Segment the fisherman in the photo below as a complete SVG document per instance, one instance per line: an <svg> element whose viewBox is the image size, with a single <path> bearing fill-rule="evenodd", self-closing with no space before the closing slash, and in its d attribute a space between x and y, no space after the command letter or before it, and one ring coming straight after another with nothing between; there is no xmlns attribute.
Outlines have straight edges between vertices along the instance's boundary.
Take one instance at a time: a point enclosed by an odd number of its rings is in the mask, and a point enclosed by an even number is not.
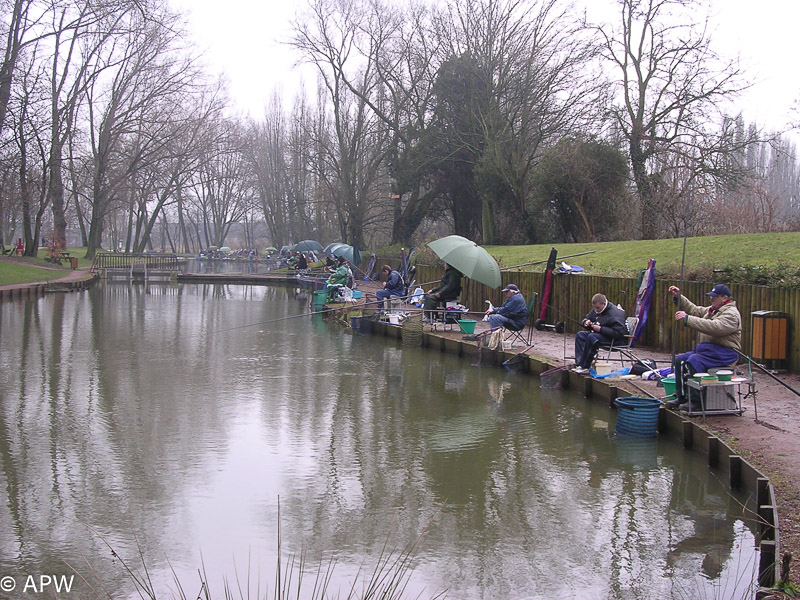
<svg viewBox="0 0 800 600"><path fill-rule="evenodd" d="M346 284L351 273L347 260L343 259L340 259L339 266L331 274L326 281L326 290L337 290Z"/></svg>
<svg viewBox="0 0 800 600"><path fill-rule="evenodd" d="M389 265L384 265L381 269L382 274L387 278L383 285L383 289L378 290L375 294L378 300L377 305L380 310L384 310L384 299L394 296L403 296L405 291L401 274Z"/></svg>
<svg viewBox="0 0 800 600"><path fill-rule="evenodd" d="M461 292L461 281L462 273L447 263L443 263L445 271L438 286L429 290L425 297L423 307L426 312L423 318L423 322L430 322L432 311L436 310L440 303L455 300L458 298Z"/></svg>
<svg viewBox="0 0 800 600"><path fill-rule="evenodd" d="M738 361L741 344L742 323L741 316L735 303L731 298L730 288L723 284L717 284L706 295L711 298L710 306L698 307L681 294L678 286L671 286L668 291L673 294L673 300L680 308L675 314L675 320L698 332L698 342L693 350L676 356L673 364L676 384L676 398L666 403L669 408L688 408L688 398L685 383L694 373L707 372L709 368L733 366Z"/></svg>
<svg viewBox="0 0 800 600"><path fill-rule="evenodd" d="M509 284L501 290L505 295L505 299L503 303L500 307L492 307L484 313L488 316L489 325L492 330L503 327L516 331L520 331L524 328L527 318L527 305L525 300L518 287L514 284Z"/></svg>
<svg viewBox="0 0 800 600"><path fill-rule="evenodd" d="M581 321L581 325L586 329L577 333L575 337L575 357L576 365L572 372L582 374L589 373L589 368L600 347L623 339L627 332L625 311L609 302L605 295L598 293L592 297L592 309Z"/></svg>

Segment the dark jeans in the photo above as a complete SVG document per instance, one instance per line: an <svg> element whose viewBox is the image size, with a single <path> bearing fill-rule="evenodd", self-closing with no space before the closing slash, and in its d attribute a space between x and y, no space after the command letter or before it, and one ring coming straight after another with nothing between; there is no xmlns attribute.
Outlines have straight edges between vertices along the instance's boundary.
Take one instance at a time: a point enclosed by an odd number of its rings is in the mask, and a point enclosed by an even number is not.
<svg viewBox="0 0 800 600"><path fill-rule="evenodd" d="M379 309L384 309L384 299L391 297L392 295L397 296L402 296L404 291L400 290L386 289L381 289L376 292L376 296L378 300L377 305Z"/></svg>
<svg viewBox="0 0 800 600"><path fill-rule="evenodd" d="M447 302L456 300L456 298L447 297L437 298L433 295L426 295L423 302L423 308L426 312L425 311L425 316L431 318L431 313L427 311L433 311L437 309L441 303L443 305Z"/></svg>
<svg viewBox="0 0 800 600"><path fill-rule="evenodd" d="M575 361L578 367L589 368L597 353L598 349L601 344L610 344L611 340L598 332L582 330L577 333L575 339Z"/></svg>

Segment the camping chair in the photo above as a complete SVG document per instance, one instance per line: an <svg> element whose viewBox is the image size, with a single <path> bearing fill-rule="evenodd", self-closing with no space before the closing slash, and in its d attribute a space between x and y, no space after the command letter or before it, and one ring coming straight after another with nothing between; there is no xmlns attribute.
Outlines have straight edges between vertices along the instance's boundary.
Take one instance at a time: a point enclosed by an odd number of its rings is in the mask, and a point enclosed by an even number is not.
<svg viewBox="0 0 800 600"><path fill-rule="evenodd" d="M527 346L532 345L533 328L529 326L525 334L525 328L528 324L534 312L534 308L538 295L533 293L528 303L526 312L525 321L522 328L517 329L507 323L503 328L507 333L503 340L504 347L510 347L514 345L518 342L522 345Z"/></svg>
<svg viewBox="0 0 800 600"><path fill-rule="evenodd" d="M608 344L600 344L598 351L598 355L604 351L605 355L604 360L608 361L612 360L611 355L615 352L619 354L618 360L622 363L626 358L633 363L638 359L633 355L631 350L635 334L639 321L639 317L627 317L625 323L627 332L622 341L613 342L613 340Z"/></svg>

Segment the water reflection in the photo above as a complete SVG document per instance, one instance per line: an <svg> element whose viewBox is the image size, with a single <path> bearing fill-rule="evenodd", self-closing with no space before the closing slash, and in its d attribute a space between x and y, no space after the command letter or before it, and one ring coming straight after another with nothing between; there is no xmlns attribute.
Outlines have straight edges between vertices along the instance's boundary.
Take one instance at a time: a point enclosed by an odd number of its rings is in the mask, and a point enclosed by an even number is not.
<svg viewBox="0 0 800 600"><path fill-rule="evenodd" d="M195 258L188 258L183 264L183 272L189 274L264 274L279 267L279 260L272 260L261 259L257 260L237 259L216 259L210 260Z"/></svg>
<svg viewBox="0 0 800 600"><path fill-rule="evenodd" d="M0 573L58 572L85 556L112 589L133 591L93 528L124 555L134 556L138 542L162 591L172 580L166 557L181 577L194 583L201 558L214 581L233 573L232 555L241 571L250 556L266 573L275 562L279 496L285 551L308 550L311 562L337 558L334 586L346 588L364 562L372 565L386 540L402 547L426 530L417 551L409 598L447 588L451 598L682 598L732 592L729 597L742 597L755 565L752 524L740 505L747 499L731 497L697 457L667 440L615 440L613 413L603 406L562 392L537 390L535 378L470 367L469 360L396 345L377 338L345 335L316 316L296 318L308 309L294 289L236 286L111 284L82 293L0 305L0 462L3 481L0 506Z"/></svg>

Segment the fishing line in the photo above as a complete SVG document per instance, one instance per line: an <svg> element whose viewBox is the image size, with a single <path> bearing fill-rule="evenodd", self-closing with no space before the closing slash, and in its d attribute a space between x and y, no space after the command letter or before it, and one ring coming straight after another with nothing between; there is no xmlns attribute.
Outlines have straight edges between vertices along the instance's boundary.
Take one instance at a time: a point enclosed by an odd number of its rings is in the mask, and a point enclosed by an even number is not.
<svg viewBox="0 0 800 600"><path fill-rule="evenodd" d="M232 331L245 328L252 327L299 318L327 313L340 311L348 306L337 306L331 308L306 312L300 314L283 317L224 329L217 330L213 333L220 333ZM358 305L359 308L375 305L382 303L378 299ZM414 294L410 294L405 296L393 296L389 297L404 300L414 296Z"/></svg>

